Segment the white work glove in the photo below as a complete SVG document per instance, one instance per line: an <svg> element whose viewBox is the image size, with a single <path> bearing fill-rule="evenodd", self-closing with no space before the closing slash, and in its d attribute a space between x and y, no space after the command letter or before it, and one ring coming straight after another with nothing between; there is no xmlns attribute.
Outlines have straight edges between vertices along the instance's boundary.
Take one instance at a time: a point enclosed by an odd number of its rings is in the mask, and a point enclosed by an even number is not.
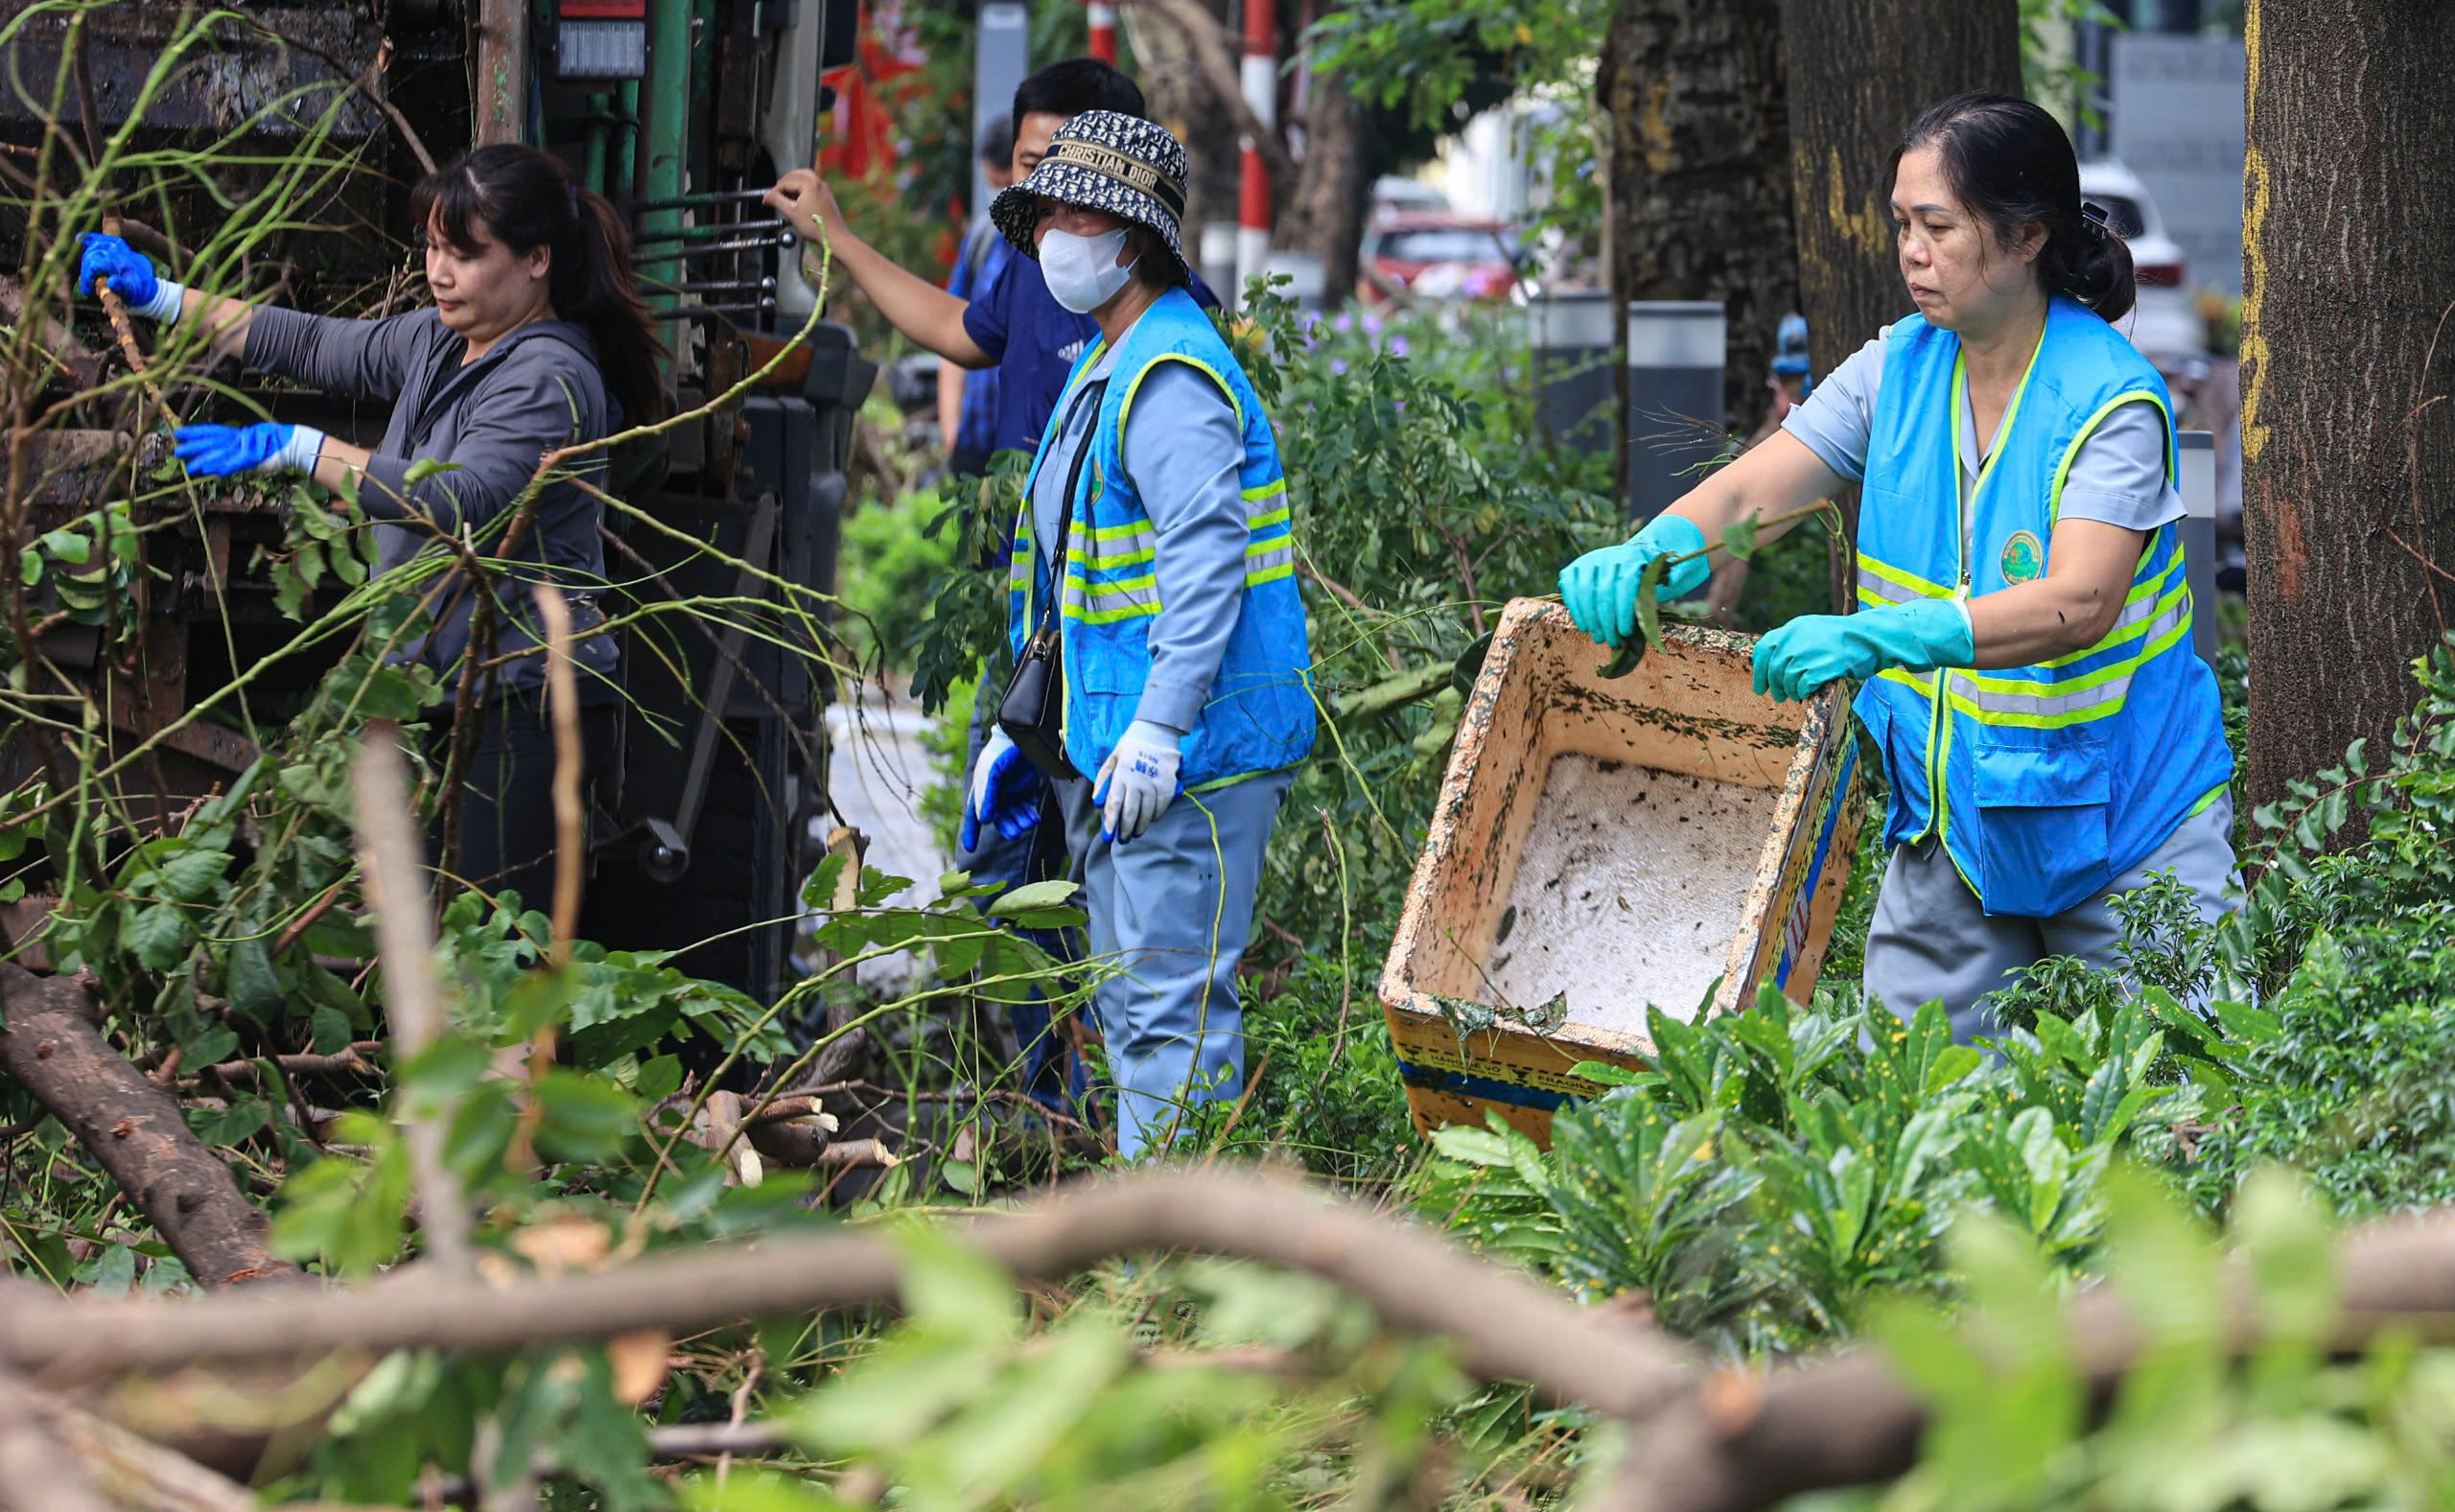
<svg viewBox="0 0 2455 1512"><path fill-rule="evenodd" d="M1103 805L1103 839L1119 844L1140 835L1164 812L1180 790L1179 776L1181 759L1179 733L1154 722L1134 719L1099 771L1092 801Z"/></svg>

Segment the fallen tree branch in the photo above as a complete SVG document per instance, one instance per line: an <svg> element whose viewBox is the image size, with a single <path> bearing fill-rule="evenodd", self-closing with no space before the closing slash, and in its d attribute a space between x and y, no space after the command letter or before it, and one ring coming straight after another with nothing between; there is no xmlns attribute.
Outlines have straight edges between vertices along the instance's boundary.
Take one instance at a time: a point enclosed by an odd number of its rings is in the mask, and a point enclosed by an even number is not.
<svg viewBox="0 0 2455 1512"><path fill-rule="evenodd" d="M371 721L351 772L360 868L374 920L398 1065L408 1066L446 1027L445 1008L434 969L432 907L419 866L420 852L398 726L387 720ZM443 1158L452 1106L417 1107L409 1086L394 1089L408 1127L407 1140L422 1234L429 1254L438 1266L456 1271L471 1266L470 1219L460 1184Z"/></svg>
<svg viewBox="0 0 2455 1512"><path fill-rule="evenodd" d="M1454 1337L1464 1367L1485 1379L1528 1381L1553 1402L1578 1403L1629 1421L1679 1401L1695 1375L1695 1356L1655 1334L1597 1324L1597 1316L1524 1275L1485 1263L1437 1236L1289 1180L1253 1175L1157 1172L1076 1187L1030 1209L976 1220L956 1232L1022 1279L1057 1279L1116 1255L1185 1250L1278 1264L1325 1277L1371 1304L1391 1327ZM287 1357L334 1348L501 1349L598 1338L658 1325L679 1335L749 1319L892 1302L900 1292L900 1251L883 1236L829 1233L656 1254L601 1273L522 1279L501 1288L439 1273L404 1277L366 1291L199 1298L174 1304L31 1299L0 1314L0 1365L58 1371L161 1370L194 1361Z"/></svg>
<svg viewBox="0 0 2455 1512"><path fill-rule="evenodd" d="M143 1211L152 1225L202 1287L219 1288L240 1281L297 1274L294 1268L270 1256L266 1247L267 1219L242 1193L228 1170L188 1127L175 1096L119 1055L101 1036L89 985L83 978L37 977L13 965L0 964L0 1065L74 1135Z"/></svg>
<svg viewBox="0 0 2455 1512"><path fill-rule="evenodd" d="M38 1512L86 1512L90 1509L130 1507L152 1512L259 1512L259 1500L246 1488L179 1454L16 1379L0 1377L0 1505ZM30 1474L21 1470L22 1439L38 1443L40 1467Z"/></svg>
<svg viewBox="0 0 2455 1512"><path fill-rule="evenodd" d="M269 1057L279 1070L290 1075L376 1074L377 1067L365 1058L386 1049L382 1041L358 1041L333 1054L297 1053ZM258 1059L240 1059L214 1064L198 1073L199 1077L226 1082L259 1078L264 1070Z"/></svg>
<svg viewBox="0 0 2455 1512"><path fill-rule="evenodd" d="M1804 1491L1888 1483L1916 1465L1928 1421L1927 1409L1875 1349L1859 1349L1765 1377L1733 1371L1695 1376L1680 1401L1645 1429L1630 1445L1620 1482L1593 1504L1596 1512L1753 1512ZM2455 1212L2376 1226L2350 1235L2339 1249L2342 1307L2330 1343L2337 1354L2358 1354L2387 1328L2410 1331L2426 1342L2455 1338ZM2065 1310L2071 1359L2088 1384L2093 1415L2110 1407L2124 1373L2148 1343L2117 1290L2100 1288ZM2260 1339L2253 1291L2237 1267L2228 1274L2228 1350L2242 1355Z"/></svg>

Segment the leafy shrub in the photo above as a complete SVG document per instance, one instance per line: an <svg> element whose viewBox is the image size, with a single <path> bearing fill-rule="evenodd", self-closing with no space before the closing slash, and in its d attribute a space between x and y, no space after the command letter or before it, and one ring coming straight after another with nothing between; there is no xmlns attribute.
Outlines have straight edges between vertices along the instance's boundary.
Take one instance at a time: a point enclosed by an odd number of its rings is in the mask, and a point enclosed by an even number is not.
<svg viewBox="0 0 2455 1512"><path fill-rule="evenodd" d="M1881 1010L1839 1016L1801 1012L1768 990L1752 1012L1687 1024L1651 1012L1657 1069L1638 1074L1588 1063L1579 1074L1618 1084L1608 1095L1555 1116L1551 1152L1503 1126L1442 1129L1419 1201L1485 1247L1513 1256L1597 1298L1642 1288L1664 1325L1736 1356L1794 1349L1848 1331L1875 1297L1951 1285L1937 1249L1954 1217L1975 1207L1998 1212L2068 1267L2092 1258L2104 1210L2098 1190L2110 1161L2142 1123L2188 1117L2198 1099L2155 1072L2167 1045L2163 1024L2136 1002L2069 1021L2047 1012L2003 1040L1999 1060L1952 1041L1946 1016L1932 1004L1908 1024Z"/></svg>
<svg viewBox="0 0 2455 1512"><path fill-rule="evenodd" d="M929 584L953 567L956 532L933 524L944 505L937 495L907 492L886 506L873 504L851 513L843 523L838 573L839 596L847 613L847 635L856 648L867 644L882 650L889 664L900 664L907 643L929 610Z"/></svg>

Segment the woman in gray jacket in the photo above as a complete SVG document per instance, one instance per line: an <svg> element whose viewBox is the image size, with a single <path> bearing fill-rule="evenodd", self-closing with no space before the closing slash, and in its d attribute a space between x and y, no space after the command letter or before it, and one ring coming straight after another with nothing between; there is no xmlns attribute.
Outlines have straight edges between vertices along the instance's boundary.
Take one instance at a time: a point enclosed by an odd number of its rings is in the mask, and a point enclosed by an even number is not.
<svg viewBox="0 0 2455 1512"><path fill-rule="evenodd" d="M543 634L528 585L551 581L577 597L575 624L596 622L586 593L605 580L598 500L568 481L542 490L525 522L509 518L546 453L658 417L663 409L653 329L632 285L627 232L611 203L575 186L555 158L524 146L476 149L423 181L412 197L433 307L382 320L346 320L249 304L172 284L116 237L85 235L80 288L105 283L138 313L163 322L202 322L218 347L260 370L340 395L393 403L383 441L369 451L300 425L184 426L175 434L176 453L193 474L297 473L354 497L377 532L380 571L390 571L453 537L498 561L491 645L470 646L480 595L459 567L438 576L422 600L432 628L404 650L456 692L466 658L480 662L471 717L480 720L462 793L456 854L439 860L474 886L518 889L526 903L543 907L549 896L555 835L549 793L555 756L544 699ZM601 635L577 642L584 739L595 766L612 739L615 645ZM604 457L575 458L571 475L601 485Z"/></svg>

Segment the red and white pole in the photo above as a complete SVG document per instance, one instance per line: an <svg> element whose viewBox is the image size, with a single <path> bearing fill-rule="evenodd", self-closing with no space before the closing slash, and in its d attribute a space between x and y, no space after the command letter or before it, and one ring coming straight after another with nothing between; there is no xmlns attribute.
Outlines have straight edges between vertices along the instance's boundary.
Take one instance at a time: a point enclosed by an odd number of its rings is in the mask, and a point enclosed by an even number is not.
<svg viewBox="0 0 2455 1512"><path fill-rule="evenodd" d="M1262 273L1267 266L1272 238L1271 189L1268 174L1255 142L1242 139L1239 211L1237 287L1231 298L1231 308L1241 308L1246 280ZM1275 129L1277 83L1275 0L1244 0L1245 46L1241 68L1242 93L1263 129Z"/></svg>
<svg viewBox="0 0 2455 1512"><path fill-rule="evenodd" d="M1098 0L1089 0L1087 11L1089 54L1093 58L1114 65L1118 57L1117 35L1117 12L1114 5Z"/></svg>

